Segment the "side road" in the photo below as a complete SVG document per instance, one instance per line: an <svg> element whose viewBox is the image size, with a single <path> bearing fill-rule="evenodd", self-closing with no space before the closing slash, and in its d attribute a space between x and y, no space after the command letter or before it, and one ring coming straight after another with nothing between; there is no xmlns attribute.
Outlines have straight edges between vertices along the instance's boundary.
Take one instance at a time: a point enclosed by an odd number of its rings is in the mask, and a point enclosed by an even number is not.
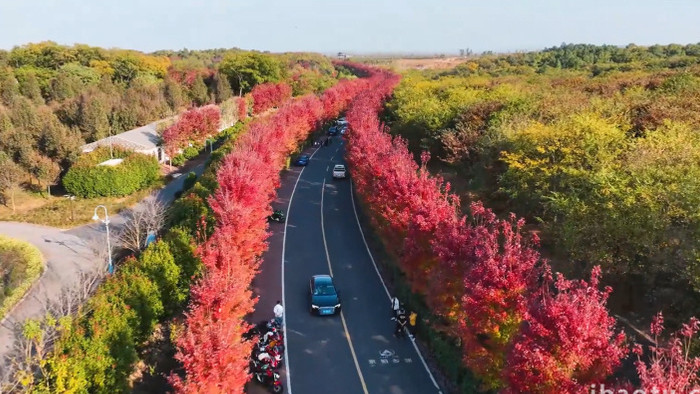
<svg viewBox="0 0 700 394"><path fill-rule="evenodd" d="M81 273L88 273L106 269L105 225L100 222L64 230L51 227L15 222L0 222L0 234L29 242L41 251L45 264L45 271L20 302L0 322L0 377L9 363L7 357L13 349L18 328L25 319L44 316L47 300L57 300L64 290L73 289L80 285ZM203 153L181 169L182 176L174 179L156 193L154 197L167 206L173 202L177 193L182 190L187 173L191 171L201 176L210 153ZM125 218L121 215L110 212L110 233L115 234L125 222Z"/></svg>
<svg viewBox="0 0 700 394"><path fill-rule="evenodd" d="M45 266L45 270L38 281L34 284L22 301L15 306L0 323L0 358L4 359L12 349L14 342L16 326L26 319L40 316L44 313L46 300L56 299L64 288L77 287L81 272L89 272L104 264L95 255L88 241L55 228L26 223L10 222L0 222L0 234L28 242L37 247L43 255ZM0 366L0 376L4 367L5 361Z"/></svg>

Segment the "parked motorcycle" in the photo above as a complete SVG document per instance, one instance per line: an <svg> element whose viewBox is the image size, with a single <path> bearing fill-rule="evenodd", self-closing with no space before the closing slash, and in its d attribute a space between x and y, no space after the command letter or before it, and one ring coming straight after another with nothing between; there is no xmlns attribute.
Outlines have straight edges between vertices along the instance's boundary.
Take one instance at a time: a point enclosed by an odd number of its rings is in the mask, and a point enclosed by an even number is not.
<svg viewBox="0 0 700 394"><path fill-rule="evenodd" d="M268 220L271 221L280 222L284 222L286 218L284 212L280 210L275 210L272 215L268 216Z"/></svg>
<svg viewBox="0 0 700 394"><path fill-rule="evenodd" d="M262 385L268 388L271 392L276 393L280 393L284 390L280 380L280 375L273 371L272 367L268 364L254 360L252 360L250 368L255 380Z"/></svg>

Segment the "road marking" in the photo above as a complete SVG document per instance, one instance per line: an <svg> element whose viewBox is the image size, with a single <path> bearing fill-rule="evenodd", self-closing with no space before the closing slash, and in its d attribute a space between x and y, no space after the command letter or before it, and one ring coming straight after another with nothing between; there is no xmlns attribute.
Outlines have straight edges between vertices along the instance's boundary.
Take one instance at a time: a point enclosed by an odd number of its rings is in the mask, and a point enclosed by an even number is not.
<svg viewBox="0 0 700 394"><path fill-rule="evenodd" d="M391 300L391 296L385 283L378 269L377 265L369 248L363 231L361 225L359 221L359 217L357 213L356 205L354 200L353 185L352 180L350 180L351 184L350 190L351 198L353 209L358 227L363 241L369 256L382 285L383 286L389 300ZM440 388L428 367L426 363L422 354L416 344L415 339L411 339L412 343L416 352L420 359L432 382L438 391L439 394L443 394Z"/></svg>
<svg viewBox="0 0 700 394"><path fill-rule="evenodd" d="M347 326L342 309L341 308L340 315L341 319L344 329L347 340L349 344L354 363L359 376L364 393L368 394L367 387L362 373L359 364L349 332ZM325 186L326 182L324 177L322 186L321 207L321 223L323 242L327 260L330 275L333 276L333 273L329 255L325 233L324 220L323 207L325 190Z"/></svg>
<svg viewBox="0 0 700 394"><path fill-rule="evenodd" d="M306 167L303 167L300 171L289 199L288 206L283 235L282 255L281 262L281 275L282 299L283 305L286 305L285 292L285 277L284 273L286 244L286 235L289 219L291 215L291 205L298 183L303 172ZM284 352L286 377L287 383L287 393L292 394L291 383L291 379L289 365L290 365L288 351L287 335L286 316L286 312L283 315L283 320L284 344L285 348ZM317 148L310 157L311 160L319 148Z"/></svg>

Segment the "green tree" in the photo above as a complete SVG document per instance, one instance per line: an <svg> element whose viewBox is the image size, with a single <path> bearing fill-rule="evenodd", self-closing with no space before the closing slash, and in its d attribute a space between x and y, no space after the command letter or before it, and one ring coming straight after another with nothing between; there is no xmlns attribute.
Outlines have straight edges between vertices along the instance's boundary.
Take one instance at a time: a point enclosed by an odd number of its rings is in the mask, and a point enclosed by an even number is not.
<svg viewBox="0 0 700 394"><path fill-rule="evenodd" d="M49 158L40 154L36 154L30 172L36 178L40 185L45 185L47 188L47 193L49 197L51 193L50 187L55 184L58 180L61 170L60 166L55 162Z"/></svg>
<svg viewBox="0 0 700 394"><path fill-rule="evenodd" d="M163 93L166 101L168 105L173 112L177 113L185 104L181 85L176 82L172 78L166 77L163 84Z"/></svg>
<svg viewBox="0 0 700 394"><path fill-rule="evenodd" d="M37 137L37 146L40 152L49 157L61 165L62 168L67 168L77 159L80 151L80 147L85 143L78 128L70 128L62 123L49 107L44 106L38 109L38 114L40 126L40 131Z"/></svg>
<svg viewBox="0 0 700 394"><path fill-rule="evenodd" d="M277 59L270 55L254 52L234 52L226 55L219 64L219 72L227 77L240 96L245 92L249 92L255 85L266 82L277 82L281 79L282 71L280 63Z"/></svg>
<svg viewBox="0 0 700 394"><path fill-rule="evenodd" d="M215 92L216 104L221 103L228 99L232 97L233 94L230 82L228 78L217 72L214 77L215 88Z"/></svg>
<svg viewBox="0 0 700 394"><path fill-rule="evenodd" d="M13 212L15 212L15 194L17 190L19 190L22 180L25 178L26 174L19 165L14 162L11 158L4 153L0 151L0 191L6 204L8 198L9 198Z"/></svg>
<svg viewBox="0 0 700 394"><path fill-rule="evenodd" d="M79 110L78 126L82 133L83 138L87 141L95 141L107 137L110 133L110 127L109 117L111 110L107 97L101 93L89 94L81 95Z"/></svg>
<svg viewBox="0 0 700 394"><path fill-rule="evenodd" d="M78 78L65 72L59 72L51 82L49 92L49 99L60 102L71 98L79 94L82 89L82 84Z"/></svg>
<svg viewBox="0 0 700 394"><path fill-rule="evenodd" d="M186 299L186 294L184 290L179 287L181 271L181 267L175 263L175 259L167 242L159 241L150 244L139 259L140 263L140 268L152 279L159 289L162 303L166 311L171 312L181 304Z"/></svg>
<svg viewBox="0 0 700 394"><path fill-rule="evenodd" d="M192 84L189 90L190 99L198 106L201 106L205 104L209 101L209 96L207 87L201 75L197 75Z"/></svg>
<svg viewBox="0 0 700 394"><path fill-rule="evenodd" d="M36 104L43 104L44 100L42 96L42 92L40 86L37 76L34 72L29 71L24 73L16 73L19 84L19 89L22 94L26 97L30 99Z"/></svg>
<svg viewBox="0 0 700 394"><path fill-rule="evenodd" d="M20 94L19 87L19 83L11 72L7 71L4 72L0 71L0 98L5 105L9 106L13 104L16 99Z"/></svg>

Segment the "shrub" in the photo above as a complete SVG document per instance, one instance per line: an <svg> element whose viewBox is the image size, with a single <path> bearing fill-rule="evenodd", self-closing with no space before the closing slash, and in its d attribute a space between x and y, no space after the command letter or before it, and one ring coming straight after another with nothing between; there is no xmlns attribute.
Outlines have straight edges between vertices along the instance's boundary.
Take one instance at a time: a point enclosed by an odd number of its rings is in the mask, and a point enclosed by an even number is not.
<svg viewBox="0 0 700 394"><path fill-rule="evenodd" d="M155 157L128 151L115 149L115 158L124 158L123 162L115 166L98 166L99 163L109 159L109 153L107 148L98 148L97 150L81 157L78 161L68 172L63 179L63 185L69 193L85 198L92 198L100 196L123 196L148 187L158 180L160 167Z"/></svg>
<svg viewBox="0 0 700 394"><path fill-rule="evenodd" d="M36 279L38 279L44 268L43 263L43 258L39 250L35 247L28 243L14 239L0 236L0 278L0 319L24 296Z"/></svg>

